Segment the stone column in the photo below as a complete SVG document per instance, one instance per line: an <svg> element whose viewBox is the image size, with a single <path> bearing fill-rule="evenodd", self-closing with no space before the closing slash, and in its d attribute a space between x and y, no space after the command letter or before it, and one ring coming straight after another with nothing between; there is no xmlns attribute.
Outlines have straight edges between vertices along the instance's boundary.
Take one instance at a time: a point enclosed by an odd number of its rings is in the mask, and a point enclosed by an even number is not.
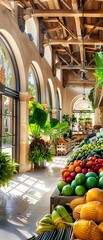
<svg viewBox="0 0 103 240"><path fill-rule="evenodd" d="M95 113L94 121L94 125L98 126L101 125L100 116L100 109L98 108L96 108Z"/></svg>
<svg viewBox="0 0 103 240"><path fill-rule="evenodd" d="M28 159L28 152L29 148L28 139L28 102L32 97L32 95L27 92L23 93L20 93L20 161L19 172L26 172L30 170L31 168L31 164L29 164Z"/></svg>
<svg viewBox="0 0 103 240"><path fill-rule="evenodd" d="M56 109L52 109L52 118L56 118L56 113L59 111Z"/></svg>
<svg viewBox="0 0 103 240"><path fill-rule="evenodd" d="M101 117L101 122L103 128L103 106L101 106L100 108L99 106Z"/></svg>

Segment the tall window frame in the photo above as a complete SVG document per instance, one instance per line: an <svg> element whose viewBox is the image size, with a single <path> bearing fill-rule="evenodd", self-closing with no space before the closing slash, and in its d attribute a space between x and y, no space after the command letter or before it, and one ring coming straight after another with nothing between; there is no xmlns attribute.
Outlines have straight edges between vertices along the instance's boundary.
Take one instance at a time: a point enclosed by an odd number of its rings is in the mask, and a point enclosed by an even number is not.
<svg viewBox="0 0 103 240"><path fill-rule="evenodd" d="M20 84L19 72L18 69L14 53L13 53L12 49L9 44L5 37L0 32L0 42L2 42L2 47L4 47L4 51L7 51L9 55L10 61L11 59L12 67L14 72L13 81L15 81L15 89L11 89L10 87L5 86L5 91L2 93L0 93L0 151L2 152L6 152L10 153L10 154L14 160L14 161L19 163L20 155L20 102L19 98ZM11 129L12 129L10 133L8 132L3 131L2 126L3 128L3 121L5 118L7 122L8 120L12 126ZM12 112L4 111L3 106L4 102L4 98L5 99L9 101L10 99L11 104ZM4 138L8 143L9 144L4 144Z"/></svg>

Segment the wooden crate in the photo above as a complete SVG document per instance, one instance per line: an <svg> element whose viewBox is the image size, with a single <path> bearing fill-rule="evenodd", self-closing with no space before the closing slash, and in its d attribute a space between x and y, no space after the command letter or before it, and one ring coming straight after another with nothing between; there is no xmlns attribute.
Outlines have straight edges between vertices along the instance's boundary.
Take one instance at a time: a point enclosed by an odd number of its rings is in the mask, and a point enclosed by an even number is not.
<svg viewBox="0 0 103 240"><path fill-rule="evenodd" d="M61 143L56 146L56 150L57 156L60 156L65 155L69 152L69 148L70 144L68 142L66 143Z"/></svg>
<svg viewBox="0 0 103 240"><path fill-rule="evenodd" d="M58 189L56 188L52 195L51 194L50 201L50 213L52 213L53 209L58 205L63 205L64 207L65 203L71 202L73 199L79 197L77 196L61 196L59 193Z"/></svg>

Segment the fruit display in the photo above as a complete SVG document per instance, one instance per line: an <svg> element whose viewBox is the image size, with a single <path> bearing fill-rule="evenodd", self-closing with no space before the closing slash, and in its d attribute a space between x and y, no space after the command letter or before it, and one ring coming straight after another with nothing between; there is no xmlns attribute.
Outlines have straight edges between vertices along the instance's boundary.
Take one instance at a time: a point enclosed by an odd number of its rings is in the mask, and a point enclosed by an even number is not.
<svg viewBox="0 0 103 240"><path fill-rule="evenodd" d="M100 167L98 171L94 172L89 172L89 171L86 173L85 174L81 172L80 173L70 172L69 173L69 169L68 170L66 165L65 172L63 169L62 174L62 178L57 184L57 188L59 191L60 195L65 196L81 196L85 195L85 194L88 190L96 187L102 189L103 189L103 169ZM74 173L74 174L71 178L71 173ZM101 169L102 169L102 171L99 170ZM69 166L67 167L69 168Z"/></svg>
<svg viewBox="0 0 103 240"><path fill-rule="evenodd" d="M78 159L82 160L88 158L92 156L98 158L103 158L103 139L102 139L100 140L99 140L95 142L87 144L85 144L81 147L78 148L74 148L73 152L68 159L67 162L68 165L75 160L80 160Z"/></svg>
<svg viewBox="0 0 103 240"><path fill-rule="evenodd" d="M85 240L89 239L94 240L103 240L103 190L102 190L98 188L93 188L89 190L88 190L85 196L76 198L71 201L72 202L66 203L65 202L65 206L59 205L58 205L53 209L51 214L46 215L39 221L38 226L36 232L38 234L42 234L46 232L52 232L52 233L51 237L54 233L59 234L60 235L56 235L54 239L53 237L48 238L46 234L46 238L37 238L40 239L52 239L63 240L65 239L71 240L76 239ZM64 238L64 231L66 234L69 228L70 236L70 238L68 234L66 239L65 236ZM71 206L70 207L68 212L66 208L66 204L67 205ZM93 199L94 196L94 201ZM71 230L70 228L71 225ZM60 232L61 229L61 234ZM71 233L72 230L72 235Z"/></svg>

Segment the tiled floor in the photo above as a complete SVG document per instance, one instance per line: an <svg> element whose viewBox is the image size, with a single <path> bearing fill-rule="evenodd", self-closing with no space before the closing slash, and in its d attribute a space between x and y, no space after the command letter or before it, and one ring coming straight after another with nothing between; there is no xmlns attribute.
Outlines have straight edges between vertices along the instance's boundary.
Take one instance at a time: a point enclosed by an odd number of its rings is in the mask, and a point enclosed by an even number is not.
<svg viewBox="0 0 103 240"><path fill-rule="evenodd" d="M44 169L36 170L36 169L32 172L21 174L17 174L6 189L1 188L0 193L0 239L9 240L26 240L34 235L37 221L41 219L44 215L50 212L50 197L55 189L58 181L61 177L61 172L62 168L67 164L68 155L63 157L59 156L54 158L52 163L47 163L47 167Z"/></svg>

